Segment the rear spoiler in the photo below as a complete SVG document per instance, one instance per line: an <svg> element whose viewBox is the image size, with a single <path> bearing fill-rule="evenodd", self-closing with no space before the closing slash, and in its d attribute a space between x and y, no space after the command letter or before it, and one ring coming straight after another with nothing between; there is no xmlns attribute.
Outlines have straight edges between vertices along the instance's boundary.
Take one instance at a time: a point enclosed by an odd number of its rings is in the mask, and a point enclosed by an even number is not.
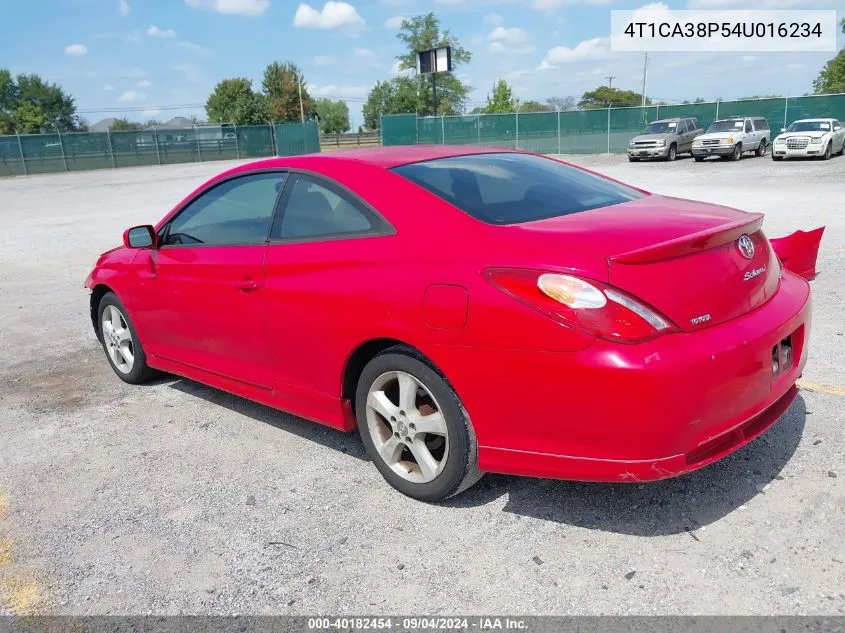
<svg viewBox="0 0 845 633"><path fill-rule="evenodd" d="M750 213L748 218L710 228L702 231L649 246L611 257L609 261L624 264L642 264L674 258L720 246L735 240L744 234L753 233L760 230L764 217L762 213Z"/></svg>
<svg viewBox="0 0 845 633"><path fill-rule="evenodd" d="M814 278L817 274L816 265L820 242L825 228L824 226L807 232L799 230L785 237L770 239L773 249L780 259L785 269L809 280Z"/></svg>

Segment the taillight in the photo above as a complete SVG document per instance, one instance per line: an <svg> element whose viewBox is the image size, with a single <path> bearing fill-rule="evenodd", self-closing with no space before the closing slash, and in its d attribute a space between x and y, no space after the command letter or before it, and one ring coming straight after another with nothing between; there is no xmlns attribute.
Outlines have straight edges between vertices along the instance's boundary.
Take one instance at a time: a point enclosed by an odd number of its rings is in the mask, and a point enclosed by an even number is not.
<svg viewBox="0 0 845 633"><path fill-rule="evenodd" d="M561 323L605 340L627 343L641 342L669 332L678 331L676 326L652 308L633 297L603 282L584 279L570 275L522 269L497 268L485 270L486 277L495 287L532 308Z"/></svg>

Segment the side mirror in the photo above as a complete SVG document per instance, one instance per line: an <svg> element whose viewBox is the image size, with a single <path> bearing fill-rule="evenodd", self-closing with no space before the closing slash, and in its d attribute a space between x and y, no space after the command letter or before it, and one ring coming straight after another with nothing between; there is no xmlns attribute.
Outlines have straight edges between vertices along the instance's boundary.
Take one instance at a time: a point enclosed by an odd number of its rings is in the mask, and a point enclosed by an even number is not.
<svg viewBox="0 0 845 633"><path fill-rule="evenodd" d="M127 229L123 234L123 243L126 248L146 248L153 247L156 242L156 234L153 226L149 225L143 225Z"/></svg>
<svg viewBox="0 0 845 633"><path fill-rule="evenodd" d="M780 133L782 133L786 132L786 128L781 128L780 131Z"/></svg>

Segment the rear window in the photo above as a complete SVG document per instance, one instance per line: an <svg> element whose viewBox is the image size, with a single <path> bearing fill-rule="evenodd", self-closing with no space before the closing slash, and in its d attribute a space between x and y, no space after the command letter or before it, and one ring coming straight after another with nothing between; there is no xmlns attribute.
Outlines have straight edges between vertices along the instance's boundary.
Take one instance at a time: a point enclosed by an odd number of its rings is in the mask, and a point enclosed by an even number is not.
<svg viewBox="0 0 845 633"><path fill-rule="evenodd" d="M517 153L492 153L438 159L395 167L392 171L428 190L477 219L490 224L509 224L526 222L567 215L623 203L644 197L643 193L552 159Z"/></svg>

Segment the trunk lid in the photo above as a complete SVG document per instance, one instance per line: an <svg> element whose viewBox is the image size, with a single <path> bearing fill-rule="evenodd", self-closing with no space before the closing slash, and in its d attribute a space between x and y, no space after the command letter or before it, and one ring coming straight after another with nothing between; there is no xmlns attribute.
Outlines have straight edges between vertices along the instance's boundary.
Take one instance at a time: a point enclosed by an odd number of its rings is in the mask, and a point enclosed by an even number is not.
<svg viewBox="0 0 845 633"><path fill-rule="evenodd" d="M627 203L510 227L529 235L536 255L544 254L551 263L560 258L560 254L574 249L602 257L607 263L607 281L651 306L669 318L684 331L692 331L733 319L762 305L776 292L779 281L779 265L769 242L761 229L763 216L718 206L681 199L653 195Z"/></svg>

